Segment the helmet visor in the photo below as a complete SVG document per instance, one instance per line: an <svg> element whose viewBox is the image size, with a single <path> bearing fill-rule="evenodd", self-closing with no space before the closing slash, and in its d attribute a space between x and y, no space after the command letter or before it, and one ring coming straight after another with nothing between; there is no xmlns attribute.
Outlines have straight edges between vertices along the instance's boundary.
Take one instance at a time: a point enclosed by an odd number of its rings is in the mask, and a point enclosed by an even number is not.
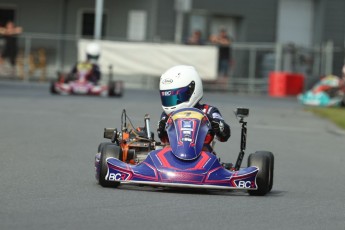
<svg viewBox="0 0 345 230"><path fill-rule="evenodd" d="M166 107L175 106L179 104L184 102L189 101L189 100L191 96L190 88L191 87L187 86L185 87L184 87L176 89L164 90L160 90L162 105Z"/></svg>
<svg viewBox="0 0 345 230"><path fill-rule="evenodd" d="M97 61L99 57L99 55L93 55L87 54L87 59L90 60Z"/></svg>

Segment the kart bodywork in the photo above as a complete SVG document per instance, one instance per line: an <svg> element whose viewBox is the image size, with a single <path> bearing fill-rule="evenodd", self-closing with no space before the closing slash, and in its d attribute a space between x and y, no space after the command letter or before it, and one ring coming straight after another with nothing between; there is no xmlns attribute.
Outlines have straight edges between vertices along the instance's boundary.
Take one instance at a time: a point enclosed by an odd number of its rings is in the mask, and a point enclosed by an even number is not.
<svg viewBox="0 0 345 230"><path fill-rule="evenodd" d="M121 97L123 93L123 81L111 81L106 84L96 84L93 82L87 80L87 76L89 73L85 71L79 71L73 79L60 73L57 80L51 82L50 91L52 94L69 95L83 95L106 96L116 96Z"/></svg>
<svg viewBox="0 0 345 230"><path fill-rule="evenodd" d="M272 153L263 151L254 153L249 156L248 161L249 167L241 168L239 167L242 161L245 147L245 143L246 127L242 127L242 136L241 151L235 167L227 170L220 162L216 155L210 152L204 151L203 146L206 135L210 128L210 123L207 117L199 109L189 108L174 112L168 119L166 128L169 138L169 145L165 146L160 146L153 141L150 144L148 141L146 146L151 146L153 150L148 153L143 161L138 162L135 152L129 153L130 146L120 146L124 142L110 143L102 143L99 147L99 151L96 155L95 160L96 178L103 187L116 187L122 184L145 185L157 187L171 187L194 188L212 189L235 190L246 190L252 195L264 195L272 189L273 181L273 170L274 158ZM115 142L116 137L122 136L115 129L112 139ZM105 131L105 137L110 138L110 134L109 129Z"/></svg>
<svg viewBox="0 0 345 230"><path fill-rule="evenodd" d="M154 186L177 187L202 188L215 189L258 189L255 180L259 168L255 167L248 167L235 172L224 169L214 154L203 151L197 159L190 162L185 162L176 158L169 146L162 149L150 152L147 158L141 163L137 165L129 165L115 158L108 158L106 159L108 170L105 180L130 184L149 185Z"/></svg>
<svg viewBox="0 0 345 230"><path fill-rule="evenodd" d="M345 88L342 84L342 81L338 77L333 75L330 75L323 78L313 86L313 88L307 91L303 94L298 95L298 99L303 105L318 106L328 107L331 106L345 106Z"/></svg>

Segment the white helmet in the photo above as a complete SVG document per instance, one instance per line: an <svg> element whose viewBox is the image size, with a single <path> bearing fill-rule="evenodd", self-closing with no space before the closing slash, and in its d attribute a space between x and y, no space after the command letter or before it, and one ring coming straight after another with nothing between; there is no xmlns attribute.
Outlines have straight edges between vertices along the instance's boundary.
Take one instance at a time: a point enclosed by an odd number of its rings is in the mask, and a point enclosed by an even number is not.
<svg viewBox="0 0 345 230"><path fill-rule="evenodd" d="M200 101L203 96L203 90L202 81L199 75L193 66L180 65L172 67L163 73L160 79L160 94L162 103L162 107L164 111L167 115L176 110L183 108L188 108L193 107Z"/></svg>
<svg viewBox="0 0 345 230"><path fill-rule="evenodd" d="M96 62L98 59L100 55L100 47L98 43L94 42L90 43L89 43L86 48L87 60L91 61L92 62Z"/></svg>

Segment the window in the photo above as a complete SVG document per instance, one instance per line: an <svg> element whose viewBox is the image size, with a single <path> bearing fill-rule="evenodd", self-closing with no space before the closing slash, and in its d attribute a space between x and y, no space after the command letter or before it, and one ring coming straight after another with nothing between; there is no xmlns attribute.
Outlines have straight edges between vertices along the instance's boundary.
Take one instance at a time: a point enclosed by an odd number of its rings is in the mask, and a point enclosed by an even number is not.
<svg viewBox="0 0 345 230"><path fill-rule="evenodd" d="M207 35L207 20L206 16L202 15L199 15L195 14L190 16L189 27L189 35L191 35L194 31L198 30L201 31L202 35L203 38L205 39Z"/></svg>
<svg viewBox="0 0 345 230"><path fill-rule="evenodd" d="M9 21L14 21L15 19L15 10L13 9L8 9L0 8L0 26L5 26L5 24Z"/></svg>
<svg viewBox="0 0 345 230"><path fill-rule="evenodd" d="M313 17L314 1L310 0L306 0L302 1L298 0L279 0L278 11L277 34L277 41L281 43L293 43L297 45L308 46L312 46Z"/></svg>
<svg viewBox="0 0 345 230"><path fill-rule="evenodd" d="M129 40L142 41L146 39L147 19L147 14L145 11L139 10L130 10L128 16L128 24L127 37Z"/></svg>
<svg viewBox="0 0 345 230"><path fill-rule="evenodd" d="M81 35L84 37L93 37L94 35L95 16L95 13L91 12L83 12L82 15ZM102 37L106 36L105 35L106 23L106 16L107 15L103 14L102 23Z"/></svg>

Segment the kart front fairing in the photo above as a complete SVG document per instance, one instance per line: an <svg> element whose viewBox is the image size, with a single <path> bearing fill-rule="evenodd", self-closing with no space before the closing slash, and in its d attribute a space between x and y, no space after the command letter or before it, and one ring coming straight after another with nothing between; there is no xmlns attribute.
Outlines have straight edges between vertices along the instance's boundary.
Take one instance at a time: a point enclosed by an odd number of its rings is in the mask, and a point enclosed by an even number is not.
<svg viewBox="0 0 345 230"><path fill-rule="evenodd" d="M341 103L343 99L344 92L342 92L342 88L340 86L340 79L336 76L330 75L323 78L317 83L313 86L313 88L298 96L298 100L303 104L305 105L316 106L339 106Z"/></svg>
<svg viewBox="0 0 345 230"><path fill-rule="evenodd" d="M150 152L145 160L137 165L131 165L111 157L106 159L108 171L104 180L113 181L117 181L126 184L133 184L157 186L170 187L184 187L197 188L220 189L238 189L253 190L257 189L256 178L258 172L258 168L253 166L235 171L231 171L224 168L220 163L218 159L213 153L202 151L203 143L210 125L208 120L201 111L194 109L186 109L174 114L168 119L167 130L170 142L170 146Z"/></svg>
<svg viewBox="0 0 345 230"><path fill-rule="evenodd" d="M324 107L333 106L338 106L341 104L342 98L343 97L339 96L330 97L330 95L325 92L319 92L307 91L307 92L298 96L299 101L303 104L305 105L316 106L326 106Z"/></svg>
<svg viewBox="0 0 345 230"><path fill-rule="evenodd" d="M137 165L130 165L114 158L107 158L108 172L106 176L106 180L113 181L118 181L122 183L133 184L158 186L169 187L183 187L198 188L221 189L252 189L254 190L258 188L255 181L258 171L258 167L252 167L244 168L238 171L230 171L223 168L214 154L203 151L197 159L193 161L182 161L174 156L170 147L167 147L161 150L157 150L150 152L147 158L141 163Z"/></svg>

